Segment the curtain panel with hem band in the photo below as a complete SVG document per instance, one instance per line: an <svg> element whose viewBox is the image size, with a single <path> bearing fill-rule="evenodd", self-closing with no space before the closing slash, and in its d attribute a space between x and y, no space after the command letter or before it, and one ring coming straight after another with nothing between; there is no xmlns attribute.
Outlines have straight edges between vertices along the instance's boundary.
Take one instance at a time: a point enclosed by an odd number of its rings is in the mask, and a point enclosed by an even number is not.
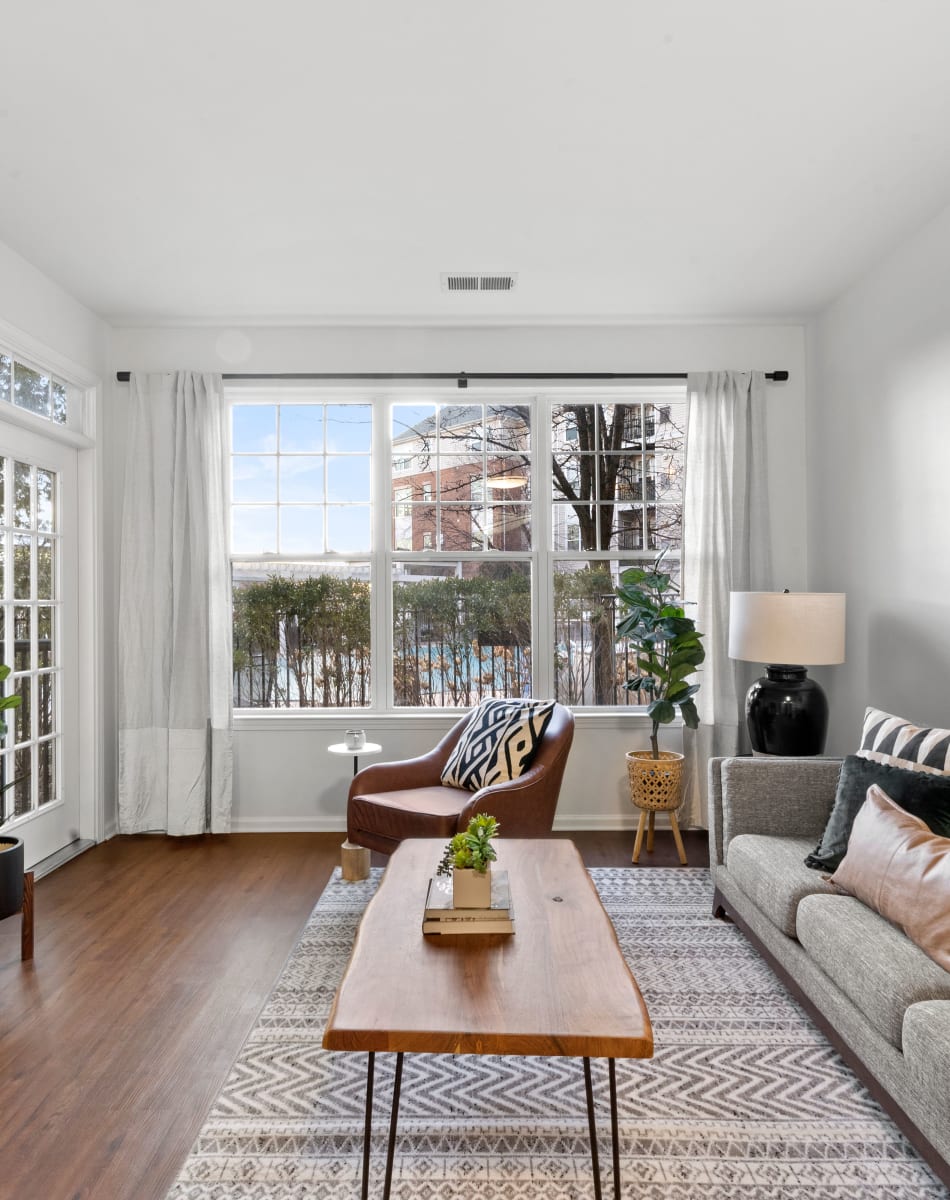
<svg viewBox="0 0 950 1200"><path fill-rule="evenodd" d="M131 375L129 421L120 544L118 641L118 832L161 831L176 835L229 831L232 785L230 586L228 571L224 470L227 414L220 376L181 372Z"/></svg>
<svg viewBox="0 0 950 1200"><path fill-rule="evenodd" d="M708 759L737 754L745 744L744 677L749 668L728 657L729 592L771 589L770 532L766 458L766 379L763 371L698 373L688 376L685 487L684 501L683 598L696 603L697 628L703 633L706 658L696 680L702 685L695 698L701 724L697 730L684 729L685 771L683 817L688 825L705 825Z"/></svg>

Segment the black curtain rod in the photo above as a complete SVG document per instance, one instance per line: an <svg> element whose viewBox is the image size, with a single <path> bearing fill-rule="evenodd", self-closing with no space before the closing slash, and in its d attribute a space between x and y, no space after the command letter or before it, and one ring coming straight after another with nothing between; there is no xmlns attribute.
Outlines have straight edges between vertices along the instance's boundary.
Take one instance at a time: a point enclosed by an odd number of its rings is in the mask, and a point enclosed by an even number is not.
<svg viewBox="0 0 950 1200"><path fill-rule="evenodd" d="M556 372L486 373L468 373L463 371L446 373L255 373L226 373L221 376L226 381L251 380L331 381L456 381L458 388L467 388L469 381L504 380L566 380L589 381L620 380L654 380L687 379L687 372L651 373L593 372L561 373ZM786 382L790 375L786 369L766 373L766 379L775 382ZM119 383L129 382L131 371L116 371L116 378Z"/></svg>

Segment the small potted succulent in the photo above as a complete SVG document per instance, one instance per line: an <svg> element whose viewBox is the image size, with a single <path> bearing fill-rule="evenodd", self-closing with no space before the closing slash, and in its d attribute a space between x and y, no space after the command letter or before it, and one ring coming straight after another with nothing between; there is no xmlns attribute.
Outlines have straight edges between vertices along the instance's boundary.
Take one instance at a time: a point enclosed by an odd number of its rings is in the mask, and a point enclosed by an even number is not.
<svg viewBox="0 0 950 1200"><path fill-rule="evenodd" d="M442 875L453 874L453 908L491 908L491 863L498 858L492 841L498 834L499 824L495 818L487 814L478 814L471 819L466 830L455 834L445 849L437 872Z"/></svg>

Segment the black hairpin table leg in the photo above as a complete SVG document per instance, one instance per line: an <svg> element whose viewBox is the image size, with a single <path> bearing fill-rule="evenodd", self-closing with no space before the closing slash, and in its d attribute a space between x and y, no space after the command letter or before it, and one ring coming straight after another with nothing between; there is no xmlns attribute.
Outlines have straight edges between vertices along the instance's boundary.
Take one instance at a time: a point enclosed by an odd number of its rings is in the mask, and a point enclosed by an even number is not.
<svg viewBox="0 0 950 1200"><path fill-rule="evenodd" d="M369 1183L369 1172L371 1141L374 1074L375 1052L369 1052L367 1070L366 1107L364 1129L363 1161L361 1194L362 1200L367 1200Z"/></svg>
<svg viewBox="0 0 950 1200"><path fill-rule="evenodd" d="M595 1115L590 1060L587 1056L583 1058L588 1117L595 1200L602 1200L601 1184Z"/></svg>
<svg viewBox="0 0 950 1200"><path fill-rule="evenodd" d="M402 1070L403 1064L403 1052L398 1052L396 1060L392 1106L387 1154L383 1200L389 1200L391 1186L400 1094Z"/></svg>
<svg viewBox="0 0 950 1200"><path fill-rule="evenodd" d="M611 1131L614 1181L614 1194L615 1200L621 1200L620 1163L616 1080L615 1061L612 1057L608 1062L610 1103Z"/></svg>

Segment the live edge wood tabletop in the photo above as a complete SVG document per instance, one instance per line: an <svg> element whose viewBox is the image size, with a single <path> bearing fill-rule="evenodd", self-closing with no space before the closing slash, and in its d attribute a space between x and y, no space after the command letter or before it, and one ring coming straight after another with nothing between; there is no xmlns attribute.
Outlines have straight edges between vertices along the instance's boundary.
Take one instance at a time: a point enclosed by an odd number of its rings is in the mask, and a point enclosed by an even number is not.
<svg viewBox="0 0 950 1200"><path fill-rule="evenodd" d="M516 931L513 935L423 935L421 926L428 879L434 874L444 845L437 839L407 839L392 856L379 888L364 915L325 1032L323 1046L330 1050L635 1058L651 1057L653 1050L652 1030L644 1001L617 942L616 934L573 842L559 839L529 840L499 838L497 868L509 870Z"/></svg>

